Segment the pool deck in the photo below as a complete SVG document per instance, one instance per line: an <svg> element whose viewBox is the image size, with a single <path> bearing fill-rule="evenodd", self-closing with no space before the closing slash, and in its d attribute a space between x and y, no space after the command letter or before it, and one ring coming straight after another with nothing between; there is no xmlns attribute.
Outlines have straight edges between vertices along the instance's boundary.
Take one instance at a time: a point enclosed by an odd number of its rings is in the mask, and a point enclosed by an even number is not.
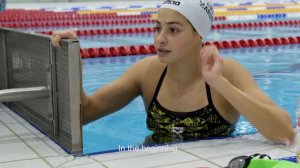
<svg viewBox="0 0 300 168"><path fill-rule="evenodd" d="M296 150L295 145L289 147L268 141L259 134L245 136L234 138L210 140L204 140L195 142L176 144L171 148L158 147L151 151L147 150L131 151L102 154L90 156L75 156L68 154L60 147L18 115L10 110L4 105L0 103L0 167L7 168L32 168L32 167L47 168L121 168L145 167L176 168L209 167L214 168L227 166L228 162L233 158L240 155L250 155L256 153L262 153L270 155L273 159L294 156Z"/></svg>

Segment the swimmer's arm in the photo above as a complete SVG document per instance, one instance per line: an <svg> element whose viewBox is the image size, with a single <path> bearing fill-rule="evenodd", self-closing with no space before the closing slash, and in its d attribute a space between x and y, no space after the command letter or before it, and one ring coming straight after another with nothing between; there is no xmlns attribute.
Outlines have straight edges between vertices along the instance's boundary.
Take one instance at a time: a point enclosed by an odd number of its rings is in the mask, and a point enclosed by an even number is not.
<svg viewBox="0 0 300 168"><path fill-rule="evenodd" d="M287 143L292 142L295 134L291 124L291 120L287 112L276 104L257 86L255 81L246 69L240 64L233 60L229 60L231 61L227 61L227 67L234 67L232 73L234 74L231 79L228 80L224 77L220 75L215 83L214 87L232 104L234 108L247 118L263 135L267 138L274 141L278 141Z"/></svg>
<svg viewBox="0 0 300 168"><path fill-rule="evenodd" d="M112 113L125 106L136 97L140 94L140 87L138 74L141 67L140 63L137 63L131 67L119 78L110 83L103 87L98 90L90 96L87 96L83 89L81 93L82 109L83 123L85 124Z"/></svg>
<svg viewBox="0 0 300 168"><path fill-rule="evenodd" d="M145 61L138 61L141 63L137 63L133 66L127 70L127 72L118 79L103 87L90 96L87 96L81 84L81 108L82 114L83 120L82 118L84 124L92 121L102 117L116 111L127 104L136 97L140 94L140 83L139 85L140 78L139 73L144 66L141 62ZM76 32L71 30L61 30L53 32L51 37L51 41L54 47L61 47L60 42L61 38L72 38L76 39L77 37Z"/></svg>

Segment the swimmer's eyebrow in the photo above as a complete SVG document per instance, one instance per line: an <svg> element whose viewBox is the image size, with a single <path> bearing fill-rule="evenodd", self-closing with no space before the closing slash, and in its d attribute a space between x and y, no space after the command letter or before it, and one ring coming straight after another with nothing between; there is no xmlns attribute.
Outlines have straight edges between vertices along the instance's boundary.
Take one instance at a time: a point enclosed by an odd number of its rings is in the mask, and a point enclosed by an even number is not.
<svg viewBox="0 0 300 168"><path fill-rule="evenodd" d="M166 22L167 25L177 24L182 26L183 25L179 22L175 21L169 21L171 22ZM161 23L161 21L160 23L157 19L156 22L156 24L160 25Z"/></svg>

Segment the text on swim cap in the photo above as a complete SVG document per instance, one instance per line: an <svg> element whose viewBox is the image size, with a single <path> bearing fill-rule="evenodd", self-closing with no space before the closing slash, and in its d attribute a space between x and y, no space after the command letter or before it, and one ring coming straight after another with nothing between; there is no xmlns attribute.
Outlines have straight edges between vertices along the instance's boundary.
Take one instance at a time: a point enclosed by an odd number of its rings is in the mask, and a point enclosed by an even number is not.
<svg viewBox="0 0 300 168"><path fill-rule="evenodd" d="M210 3L200 0L199 0L200 6L205 10L209 17L212 23L214 18L213 19L214 10L213 12L213 7L214 6L210 5Z"/></svg>
<svg viewBox="0 0 300 168"><path fill-rule="evenodd" d="M207 1L199 0L198 6L199 5L204 9L208 15L209 19L210 17L211 22L213 22L214 16L213 17L214 13L213 6L208 2ZM180 6L181 4L181 2L180 1L170 0L165 0L167 1L163 2L163 4L167 4L171 5Z"/></svg>
<svg viewBox="0 0 300 168"><path fill-rule="evenodd" d="M181 2L177 1L168 0L166 1L162 4L167 4L179 6L181 4L179 3Z"/></svg>

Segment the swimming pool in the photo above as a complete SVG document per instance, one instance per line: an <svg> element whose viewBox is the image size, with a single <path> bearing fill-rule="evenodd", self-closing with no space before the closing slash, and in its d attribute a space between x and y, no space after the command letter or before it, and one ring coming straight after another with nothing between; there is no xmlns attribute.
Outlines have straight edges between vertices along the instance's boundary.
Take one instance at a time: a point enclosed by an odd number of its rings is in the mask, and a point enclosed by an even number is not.
<svg viewBox="0 0 300 168"><path fill-rule="evenodd" d="M296 100L300 93L300 45L290 45L286 46L269 47L222 50L219 52L225 57L229 57L234 58L246 67L254 77L258 84L273 100L290 113L293 119L293 124L295 127L295 118ZM129 145L136 146L143 143L145 137L152 133L146 127L146 114L142 99L139 97L124 108L113 114L83 126L83 144L84 148L83 153L99 153L113 151L118 151L119 146L125 146ZM135 56L87 59L83 59L83 84L87 94L91 94L99 88L113 80L119 76L130 66L137 61L151 55L145 56ZM247 121L241 117L234 135L254 133L257 130ZM236 30L240 33L233 33L234 29L229 31L233 32L229 35L224 35L223 32L217 32L220 38L230 40L249 34L249 30ZM254 34L259 34L264 37L266 31L268 32L268 37L281 37L282 33L278 35L278 30L272 28L267 30L261 30L257 29L250 32L249 38ZM133 41L139 44L143 44L144 40L150 37L140 37ZM92 45L93 41L82 41L83 45ZM289 33L290 27L281 27L280 32L285 30ZM209 38L211 39L216 38L213 32ZM117 39L114 44L119 44Z"/></svg>
<svg viewBox="0 0 300 168"><path fill-rule="evenodd" d="M299 45L291 45L289 46L284 46L257 48L240 49L222 50L221 53L224 57L231 57L236 59L246 67L254 77L260 87L276 102L282 107L286 109L294 119L294 114L297 96L299 96L299 86L300 80L298 74L300 61L299 58L300 49ZM111 115L98 120L90 124L83 126L83 153L99 153L113 151L118 151L119 146L136 146L143 143L146 136L152 134L146 127L146 115L142 99L139 97L132 102L125 108ZM129 56L125 57L83 59L83 80L84 87L89 95L99 88L115 79L119 76L130 66L137 61L147 56ZM213 30L206 41L232 40L281 37L300 36L299 25L288 26L262 27L235 29L227 29ZM82 48L86 48L119 46L140 45L148 45L153 43L153 33L132 33L128 34L104 35L80 36L79 39ZM233 135L247 134L256 132L256 129L251 126L242 116ZM127 26L125 27L153 27L153 24L140 24L139 26L135 25ZM91 26L79 27L79 29L100 29L98 26ZM120 28L125 26L104 26L103 28ZM26 31L38 31L41 29L31 29ZM295 118L292 123L295 125ZM54 30L55 28L48 30Z"/></svg>

